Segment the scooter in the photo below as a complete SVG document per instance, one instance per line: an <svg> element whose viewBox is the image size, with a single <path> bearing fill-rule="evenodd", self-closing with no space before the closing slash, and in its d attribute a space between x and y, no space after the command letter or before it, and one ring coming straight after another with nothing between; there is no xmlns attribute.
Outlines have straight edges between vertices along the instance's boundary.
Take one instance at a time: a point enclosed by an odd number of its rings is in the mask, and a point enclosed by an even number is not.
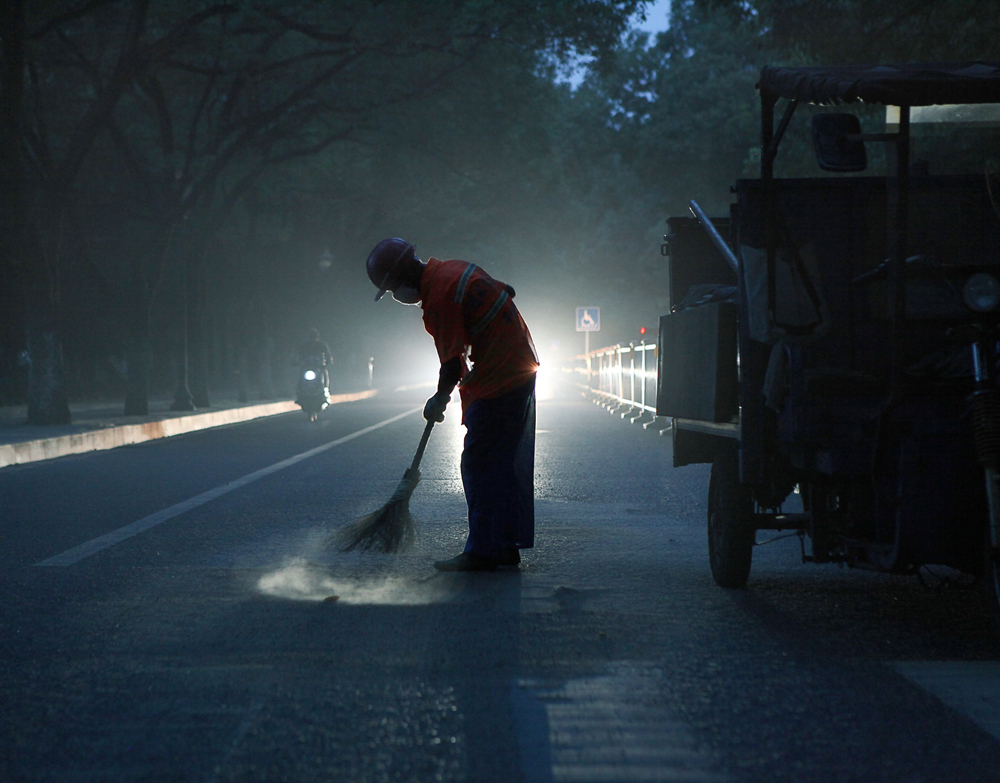
<svg viewBox="0 0 1000 783"><path fill-rule="evenodd" d="M316 363L307 363L301 367L297 385L296 402L307 415L311 422L317 421L320 413L329 405L329 390L326 384L326 375L323 365Z"/></svg>

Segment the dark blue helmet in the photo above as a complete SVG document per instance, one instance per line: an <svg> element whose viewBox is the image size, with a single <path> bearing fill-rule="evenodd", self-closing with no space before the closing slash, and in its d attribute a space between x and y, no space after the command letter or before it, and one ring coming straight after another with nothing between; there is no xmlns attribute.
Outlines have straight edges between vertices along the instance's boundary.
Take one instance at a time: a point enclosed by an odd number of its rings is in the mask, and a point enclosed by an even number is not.
<svg viewBox="0 0 1000 783"><path fill-rule="evenodd" d="M366 263L367 273L371 281L379 290L374 301L378 301L388 290L396 287L406 266L415 256L416 247L400 238L388 238L379 242L371 252Z"/></svg>

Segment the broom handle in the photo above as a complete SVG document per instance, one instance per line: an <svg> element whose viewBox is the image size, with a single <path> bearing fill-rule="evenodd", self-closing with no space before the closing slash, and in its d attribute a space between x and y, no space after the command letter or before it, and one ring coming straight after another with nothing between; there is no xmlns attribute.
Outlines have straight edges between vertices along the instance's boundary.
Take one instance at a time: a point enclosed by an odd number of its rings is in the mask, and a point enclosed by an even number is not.
<svg viewBox="0 0 1000 783"><path fill-rule="evenodd" d="M408 472L416 472L418 468L427 444L430 434L435 422L429 420L426 425L413 460Z"/></svg>

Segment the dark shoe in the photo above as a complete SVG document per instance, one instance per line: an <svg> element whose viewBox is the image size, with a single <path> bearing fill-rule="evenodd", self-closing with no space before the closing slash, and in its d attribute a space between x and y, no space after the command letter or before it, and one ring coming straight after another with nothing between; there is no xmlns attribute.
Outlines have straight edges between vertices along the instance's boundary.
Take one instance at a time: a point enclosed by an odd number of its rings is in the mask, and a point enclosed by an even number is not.
<svg viewBox="0 0 1000 783"><path fill-rule="evenodd" d="M440 571L459 571L463 572L484 571L493 571L497 569L498 564L495 560L470 553L463 553L448 560L434 562L434 567Z"/></svg>
<svg viewBox="0 0 1000 783"><path fill-rule="evenodd" d="M521 560L518 549L512 549L505 551L501 557L497 559L497 563L502 566L514 566L520 564Z"/></svg>

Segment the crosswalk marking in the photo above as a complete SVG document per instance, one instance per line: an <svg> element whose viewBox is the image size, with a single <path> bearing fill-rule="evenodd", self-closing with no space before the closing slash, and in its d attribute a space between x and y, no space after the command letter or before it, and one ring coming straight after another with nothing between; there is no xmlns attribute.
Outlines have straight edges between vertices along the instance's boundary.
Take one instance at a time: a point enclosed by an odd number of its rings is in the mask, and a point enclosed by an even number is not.
<svg viewBox="0 0 1000 783"><path fill-rule="evenodd" d="M945 704L970 719L985 731L1000 741L1000 661L905 661L892 663L893 668L912 682L928 691Z"/></svg>
<svg viewBox="0 0 1000 783"><path fill-rule="evenodd" d="M670 715L661 702L658 670L634 664L623 664L613 668L612 674L552 684L526 678L513 683L511 697L525 783L613 783L624 782L721 783L727 778L714 770L708 760L694 749L694 741L683 724Z"/></svg>

